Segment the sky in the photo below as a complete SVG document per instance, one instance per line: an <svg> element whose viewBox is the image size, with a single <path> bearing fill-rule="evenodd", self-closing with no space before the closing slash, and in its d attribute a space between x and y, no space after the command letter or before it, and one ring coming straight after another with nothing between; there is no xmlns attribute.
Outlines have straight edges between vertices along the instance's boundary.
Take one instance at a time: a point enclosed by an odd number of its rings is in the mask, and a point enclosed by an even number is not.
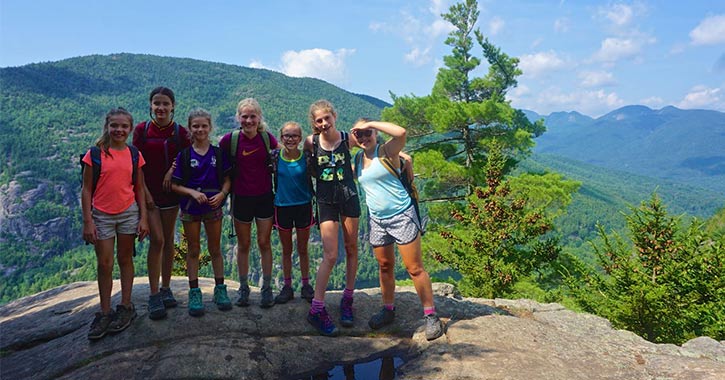
<svg viewBox="0 0 725 380"><path fill-rule="evenodd" d="M444 56L452 52L444 42L452 26L441 17L455 1L449 0L291 0L242 1L218 0L197 1L85 0L0 0L0 67L18 66L94 54L137 53L189 58L278 71L290 76L319 78L354 93L370 95L391 102L391 94L424 96L430 93ZM709 109L725 112L725 0L559 1L479 0L477 28L504 53L519 58L523 74L518 79L518 86L507 93L512 106L545 115L559 111L576 111L596 118L625 105L640 104L656 109L671 105L685 109ZM472 54L482 58L481 46L475 46ZM484 65L474 75L483 76L487 69Z"/></svg>

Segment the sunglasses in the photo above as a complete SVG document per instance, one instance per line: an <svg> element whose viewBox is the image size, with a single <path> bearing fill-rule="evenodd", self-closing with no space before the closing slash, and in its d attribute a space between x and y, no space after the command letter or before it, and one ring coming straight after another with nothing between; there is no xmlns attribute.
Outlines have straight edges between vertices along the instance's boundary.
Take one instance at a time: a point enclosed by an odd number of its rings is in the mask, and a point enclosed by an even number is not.
<svg viewBox="0 0 725 380"><path fill-rule="evenodd" d="M354 132L354 136L357 138L365 137L369 137L371 136L373 131L371 130L357 130L355 131Z"/></svg>

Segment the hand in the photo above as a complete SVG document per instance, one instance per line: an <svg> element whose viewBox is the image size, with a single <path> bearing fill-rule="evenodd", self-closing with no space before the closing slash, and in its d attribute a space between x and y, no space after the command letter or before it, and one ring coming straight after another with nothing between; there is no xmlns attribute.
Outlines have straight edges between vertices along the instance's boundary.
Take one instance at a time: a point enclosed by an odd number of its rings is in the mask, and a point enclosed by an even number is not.
<svg viewBox="0 0 725 380"><path fill-rule="evenodd" d="M87 242L88 243L93 244L95 245L97 238L97 236L94 222L91 220L92 221L84 222L83 227L83 240Z"/></svg>
<svg viewBox="0 0 725 380"><path fill-rule="evenodd" d="M163 191L167 192L171 192L171 185L172 183L171 178L171 174L169 173L167 173L164 177L162 184L162 187Z"/></svg>
<svg viewBox="0 0 725 380"><path fill-rule="evenodd" d="M214 209L218 208L223 202L226 197L226 195L222 192L220 192L209 198L208 202L210 206Z"/></svg>
<svg viewBox="0 0 725 380"><path fill-rule="evenodd" d="M141 241L149 234L149 227L148 222L146 218L141 218L139 221L137 229L138 240Z"/></svg>
<svg viewBox="0 0 725 380"><path fill-rule="evenodd" d="M192 198L199 204L206 204L208 201L207 195L201 192L192 190L191 195Z"/></svg>

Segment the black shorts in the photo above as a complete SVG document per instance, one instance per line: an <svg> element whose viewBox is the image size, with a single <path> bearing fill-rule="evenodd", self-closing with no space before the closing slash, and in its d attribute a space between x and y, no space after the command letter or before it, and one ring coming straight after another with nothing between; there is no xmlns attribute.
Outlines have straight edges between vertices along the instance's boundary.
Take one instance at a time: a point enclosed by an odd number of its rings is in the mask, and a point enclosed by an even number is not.
<svg viewBox="0 0 725 380"><path fill-rule="evenodd" d="M271 219L274 215L274 196L271 192L266 194L257 196L243 196L235 195L233 205L233 214L235 219L244 223L250 223L255 219Z"/></svg>
<svg viewBox="0 0 725 380"><path fill-rule="evenodd" d="M289 231L294 228L299 229L307 229L314 225L314 221L311 202L303 205L287 206L275 206L275 227L279 230Z"/></svg>
<svg viewBox="0 0 725 380"><path fill-rule="evenodd" d="M319 217L318 224L327 221L333 221L340 222L340 216L355 218L359 218L361 213L359 197L356 195L341 204L337 203L326 203L318 202Z"/></svg>

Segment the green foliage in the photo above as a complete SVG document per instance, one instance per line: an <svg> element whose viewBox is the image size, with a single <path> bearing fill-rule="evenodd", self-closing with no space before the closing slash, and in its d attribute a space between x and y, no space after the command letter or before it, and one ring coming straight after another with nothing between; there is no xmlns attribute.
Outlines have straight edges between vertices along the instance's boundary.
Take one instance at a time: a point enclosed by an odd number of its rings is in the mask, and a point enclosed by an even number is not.
<svg viewBox="0 0 725 380"><path fill-rule="evenodd" d="M609 235L600 227L602 242L594 246L598 261L603 269L603 274L580 262L573 262L567 270L566 282L575 298L584 310L606 317L616 326L630 330L653 342L681 343L696 336L707 335L721 341L725 336L725 239L708 234L700 221L694 220L687 228L683 228L679 219L668 215L658 196L654 194L649 202L644 202L626 217L629 241L625 241L617 234Z"/></svg>
<svg viewBox="0 0 725 380"><path fill-rule="evenodd" d="M186 235L182 233L181 238L178 242L174 242L174 251L172 275L179 276L187 276L187 264L186 260L188 253L188 241ZM199 262L198 266L200 269L211 263L211 256L207 250L202 249L199 255ZM201 247L205 246L203 241L201 241Z"/></svg>
<svg viewBox="0 0 725 380"><path fill-rule="evenodd" d="M547 234L554 227L541 208L531 208L525 198L512 193L510 185L503 177L505 159L501 151L501 147L494 142L490 150L486 167L487 188L477 187L472 195L468 196L466 205L453 210L451 214L452 224L447 226L437 224L430 232L424 247L439 261L459 272L463 277L460 283L461 292L466 295L492 298L508 294L519 279L546 265L557 258L559 251L556 240Z"/></svg>
<svg viewBox="0 0 725 380"><path fill-rule="evenodd" d="M63 216L68 215L69 211L68 207L63 205L50 202L45 200L41 200L25 211L24 216L30 223L35 224L44 222L48 220Z"/></svg>

